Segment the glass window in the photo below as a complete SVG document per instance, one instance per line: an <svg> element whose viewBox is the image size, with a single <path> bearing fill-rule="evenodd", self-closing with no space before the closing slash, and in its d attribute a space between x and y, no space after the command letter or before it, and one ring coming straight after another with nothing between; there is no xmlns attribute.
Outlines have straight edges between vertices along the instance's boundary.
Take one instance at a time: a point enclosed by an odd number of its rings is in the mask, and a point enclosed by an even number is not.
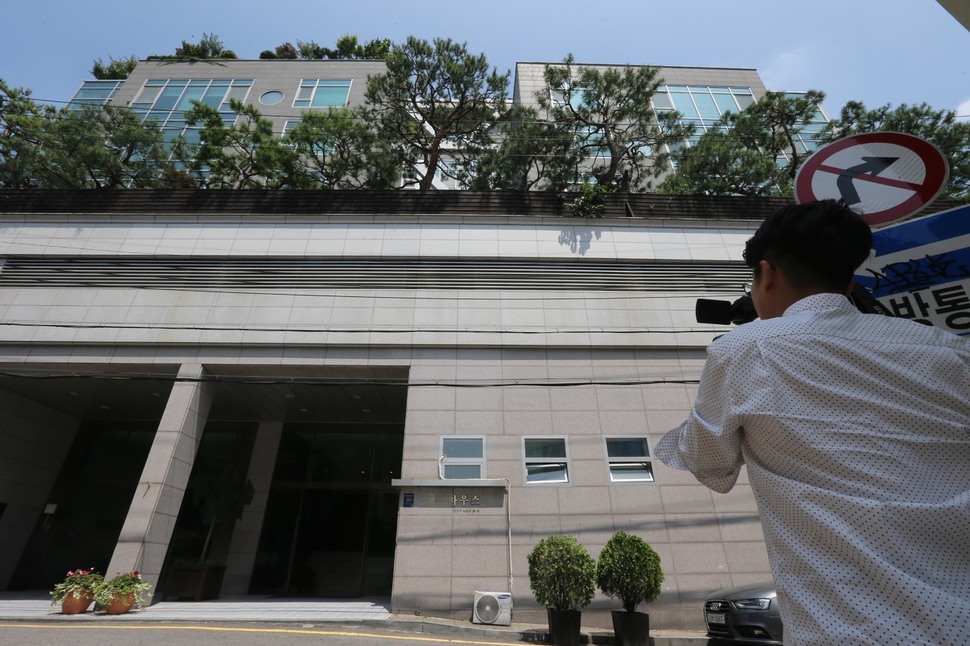
<svg viewBox="0 0 970 646"><path fill-rule="evenodd" d="M527 483L568 483L568 462L565 438L544 438L524 438L524 455L525 479Z"/></svg>
<svg viewBox="0 0 970 646"><path fill-rule="evenodd" d="M321 107L342 107L347 105L351 86L351 80L317 79L303 79L298 90L293 106L298 108Z"/></svg>
<svg viewBox="0 0 970 646"><path fill-rule="evenodd" d="M184 88L175 85L171 85L164 88L161 94L153 106L155 110L170 110L174 109Z"/></svg>
<svg viewBox="0 0 970 646"><path fill-rule="evenodd" d="M728 94L714 94L713 98L718 108L721 113L736 112L738 111L738 107L732 95Z"/></svg>
<svg viewBox="0 0 970 646"><path fill-rule="evenodd" d="M701 92L696 92L692 95L699 114L704 119L710 121L718 119L720 115L719 111L712 96L705 90Z"/></svg>
<svg viewBox="0 0 970 646"><path fill-rule="evenodd" d="M342 88L328 87L318 87L311 102L311 107L341 107L346 105L348 91Z"/></svg>
<svg viewBox="0 0 970 646"><path fill-rule="evenodd" d="M259 98L259 102L264 105L275 105L281 102L284 98L284 94L276 90L264 92Z"/></svg>
<svg viewBox="0 0 970 646"><path fill-rule="evenodd" d="M484 445L485 441L483 437L463 436L444 436L441 442L441 454L442 474L445 479L478 479L484 477L484 458L485 452Z"/></svg>
<svg viewBox="0 0 970 646"><path fill-rule="evenodd" d="M689 94L685 91L681 92L671 91L671 96L676 110L686 117L697 117L697 112Z"/></svg>
<svg viewBox="0 0 970 646"><path fill-rule="evenodd" d="M181 99L179 101L177 109L184 112L192 109L193 107L192 101L200 101L205 93L205 87L188 87L182 95Z"/></svg>
<svg viewBox="0 0 970 646"><path fill-rule="evenodd" d="M182 133L186 143L193 145L197 145L201 143L201 134L198 127L192 128L185 128L184 123L180 125L173 121L170 127Z"/></svg>
<svg viewBox="0 0 970 646"><path fill-rule="evenodd" d="M632 437L614 437L605 439L608 466L612 482L654 482L647 438L642 436L634 436Z"/></svg>
<svg viewBox="0 0 970 646"><path fill-rule="evenodd" d="M587 92L587 88L583 87L577 87L573 89L570 98L570 104L574 110L578 110L585 107L588 107L588 102L586 96Z"/></svg>
<svg viewBox="0 0 970 646"><path fill-rule="evenodd" d="M218 109L225 95L225 88L213 85L205 91L203 98L201 99L202 103L210 107Z"/></svg>
<svg viewBox="0 0 970 646"><path fill-rule="evenodd" d="M145 119L150 119L159 123L162 127L166 142L170 146L180 135L184 135L189 143L198 143L199 139L198 131L199 125L189 129L184 119L184 113L192 108L192 101L198 101L219 111L227 127L231 127L238 115L229 107L228 98L244 100L253 82L251 79L161 79L148 79L132 103L133 109Z"/></svg>
<svg viewBox="0 0 970 646"><path fill-rule="evenodd" d="M564 108L568 97L568 103L572 108L577 110L587 106L586 95L588 88L581 86L563 86L557 90L549 87L549 95L551 102L558 108Z"/></svg>
<svg viewBox="0 0 970 646"><path fill-rule="evenodd" d="M248 93L251 82L248 82L244 85L234 81L232 86L229 89L226 100L227 104L229 99L236 99L242 101L244 101Z"/></svg>
<svg viewBox="0 0 970 646"><path fill-rule="evenodd" d="M133 104L154 104L154 103L162 90L162 86L146 83L146 86L141 91L134 101Z"/></svg>
<svg viewBox="0 0 970 646"><path fill-rule="evenodd" d="M746 108L754 103L753 97L749 94L739 94L735 93L734 97L736 100L741 110Z"/></svg>
<svg viewBox="0 0 970 646"><path fill-rule="evenodd" d="M653 105L656 110L673 110L673 105L670 96L666 91L657 91L652 97Z"/></svg>
<svg viewBox="0 0 970 646"><path fill-rule="evenodd" d="M115 94L124 81L88 81L84 82L67 106L68 109L79 109L82 105L99 106L106 105Z"/></svg>

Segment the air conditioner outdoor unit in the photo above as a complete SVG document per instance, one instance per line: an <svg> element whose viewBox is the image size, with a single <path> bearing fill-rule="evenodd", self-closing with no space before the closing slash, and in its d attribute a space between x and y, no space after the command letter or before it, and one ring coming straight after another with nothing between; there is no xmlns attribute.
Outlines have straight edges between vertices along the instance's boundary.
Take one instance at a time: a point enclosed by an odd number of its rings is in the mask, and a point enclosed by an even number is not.
<svg viewBox="0 0 970 646"><path fill-rule="evenodd" d="M512 616L512 598L510 593L502 592L482 592L476 591L474 594L473 623L500 625L510 625Z"/></svg>

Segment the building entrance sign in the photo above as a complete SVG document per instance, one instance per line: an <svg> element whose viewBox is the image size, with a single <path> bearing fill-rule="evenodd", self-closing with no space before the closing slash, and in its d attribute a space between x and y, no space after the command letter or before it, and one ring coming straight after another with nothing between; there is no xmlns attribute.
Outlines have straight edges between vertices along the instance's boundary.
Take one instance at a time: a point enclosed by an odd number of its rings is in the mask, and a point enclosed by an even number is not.
<svg viewBox="0 0 970 646"><path fill-rule="evenodd" d="M947 182L949 172L946 158L936 146L915 136L893 132L877 132L855 135L838 140L816 151L800 168L794 182L795 199L799 204L823 199L841 199L862 213L865 220L873 227L903 219L916 213L935 199Z"/></svg>

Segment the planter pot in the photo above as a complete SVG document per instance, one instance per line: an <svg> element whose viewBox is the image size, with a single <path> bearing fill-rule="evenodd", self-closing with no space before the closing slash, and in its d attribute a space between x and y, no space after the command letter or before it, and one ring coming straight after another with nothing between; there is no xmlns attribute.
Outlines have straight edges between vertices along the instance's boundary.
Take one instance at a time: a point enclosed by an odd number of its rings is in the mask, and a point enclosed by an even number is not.
<svg viewBox="0 0 970 646"><path fill-rule="evenodd" d="M69 615L84 613L89 608L93 601L93 593L88 592L75 596L71 593L61 601L61 613Z"/></svg>
<svg viewBox="0 0 970 646"><path fill-rule="evenodd" d="M134 605L135 601L134 595L128 595L130 596L116 597L102 607L107 615L116 615L128 613Z"/></svg>
<svg viewBox="0 0 970 646"><path fill-rule="evenodd" d="M563 611L547 608L547 614L550 636L553 644L557 646L579 646L580 642L581 616L581 610L567 610Z"/></svg>
<svg viewBox="0 0 970 646"><path fill-rule="evenodd" d="M612 611L612 617L616 646L650 646L649 629L649 617L648 613L619 611Z"/></svg>

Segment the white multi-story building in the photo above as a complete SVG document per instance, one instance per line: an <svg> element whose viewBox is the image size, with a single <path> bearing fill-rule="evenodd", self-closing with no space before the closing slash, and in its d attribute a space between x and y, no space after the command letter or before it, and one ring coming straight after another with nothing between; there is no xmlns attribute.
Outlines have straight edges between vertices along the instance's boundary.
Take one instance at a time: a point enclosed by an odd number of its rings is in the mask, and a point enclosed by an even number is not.
<svg viewBox="0 0 970 646"><path fill-rule="evenodd" d="M113 104L128 106L160 126L168 143L182 135L189 144L198 142L199 128L186 125L184 114L196 100L219 110L229 126L237 118L228 102L234 98L254 106L273 123L274 131L281 135L296 124L305 111L362 106L368 77L386 73L385 62L377 60L240 60L194 61L149 60L140 62L126 80L84 82L68 106ZM682 145L690 145L715 126L723 114L742 110L764 96L767 91L756 70L737 68L680 67L656 67L662 83L651 100L657 112L676 110L684 122L694 126L694 134ZM559 63L521 62L516 65L509 104L538 107L536 94L549 91L544 78L545 67ZM815 118L795 135L799 153L811 152L817 146L814 137L828 120L820 106ZM462 188L457 181L440 172L433 183L438 190ZM574 72L586 66L601 71L621 66L576 64ZM411 174L422 175L423 166L405 170ZM442 164L450 165L446 150Z"/></svg>
<svg viewBox="0 0 970 646"><path fill-rule="evenodd" d="M697 297L736 299L748 275L739 253L762 217L785 201L611 194L604 219L568 218L560 196L546 193L250 191L1 192L0 203L0 589L48 589L69 569L94 566L106 573L138 568L155 586L159 598L187 595L185 564L206 558L226 565L217 589L224 594L390 597L394 611L468 618L475 590L511 591L517 620L541 620L529 587L526 556L538 539L562 533L575 535L594 556L616 529L638 534L659 551L666 576L662 595L649 609L656 627L700 627L702 597L718 587L766 579L768 569L756 506L744 479L730 495L720 496L652 459L655 440L687 415L709 341L727 328L698 324L693 312ZM231 96L259 106L281 131L306 108L360 104L365 78L384 66L370 61L221 61L217 63L141 62L126 82L87 82L74 100L126 104L161 122L170 137L186 131L181 114L193 97L222 110ZM765 92L753 70L662 68L666 96L681 113L691 104L702 127L730 99L739 109ZM217 522L211 536L193 497L208 475L247 477L256 493L238 521ZM534 93L543 65L518 65L513 101ZM606 625L617 602L597 597L583 623Z"/></svg>

